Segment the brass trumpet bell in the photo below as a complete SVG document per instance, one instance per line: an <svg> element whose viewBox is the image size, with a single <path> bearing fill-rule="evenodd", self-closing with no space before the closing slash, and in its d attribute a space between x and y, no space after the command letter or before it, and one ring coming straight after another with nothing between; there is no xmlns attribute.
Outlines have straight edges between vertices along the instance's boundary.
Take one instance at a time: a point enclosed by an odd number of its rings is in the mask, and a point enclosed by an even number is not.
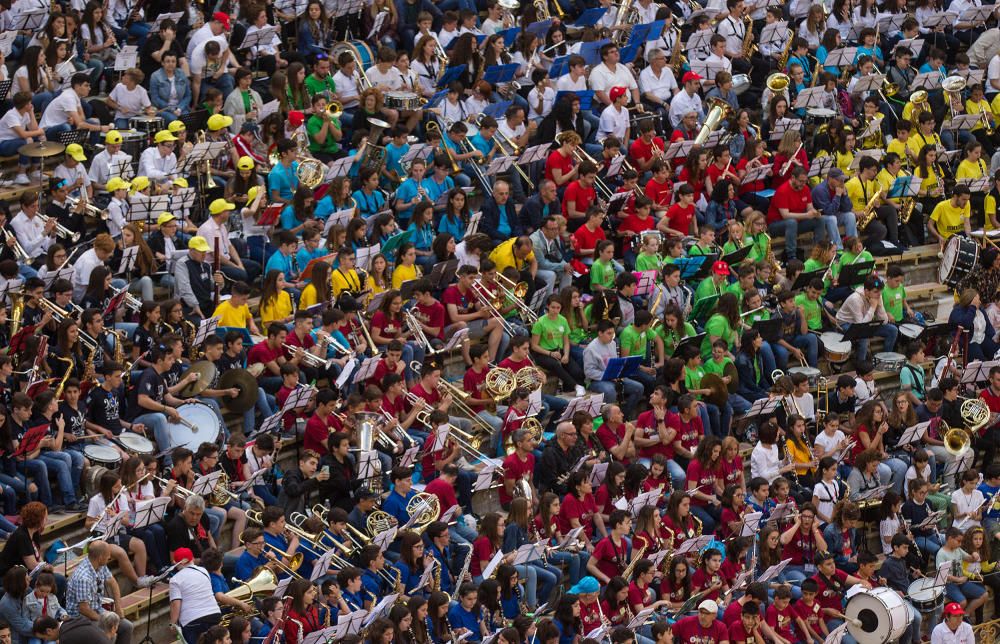
<svg viewBox="0 0 1000 644"><path fill-rule="evenodd" d="M343 108L340 102L335 101L331 101L327 107L327 112L331 118L339 118L343 112Z"/></svg>
<svg viewBox="0 0 1000 644"><path fill-rule="evenodd" d="M786 73L776 72L767 77L766 82L766 86L774 93L779 93L784 91L790 84L790 78Z"/></svg>

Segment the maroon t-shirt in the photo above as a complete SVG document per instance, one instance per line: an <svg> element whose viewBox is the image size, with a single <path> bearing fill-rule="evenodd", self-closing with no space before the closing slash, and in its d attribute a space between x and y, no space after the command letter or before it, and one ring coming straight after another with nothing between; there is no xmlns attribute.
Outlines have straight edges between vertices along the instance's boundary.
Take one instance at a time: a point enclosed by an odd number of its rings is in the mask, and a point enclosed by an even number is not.
<svg viewBox="0 0 1000 644"><path fill-rule="evenodd" d="M718 644L729 639L728 629L721 621L716 619L709 627L703 627L699 621L699 616L689 616L680 620L673 625L673 632L676 642L690 644Z"/></svg>

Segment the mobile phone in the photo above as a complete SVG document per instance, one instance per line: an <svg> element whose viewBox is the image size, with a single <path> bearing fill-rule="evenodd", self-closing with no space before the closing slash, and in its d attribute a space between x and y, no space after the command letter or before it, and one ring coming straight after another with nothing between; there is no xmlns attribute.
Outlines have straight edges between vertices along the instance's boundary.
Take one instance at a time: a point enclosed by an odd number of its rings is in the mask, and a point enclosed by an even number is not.
<svg viewBox="0 0 1000 644"><path fill-rule="evenodd" d="M330 471L329 465L325 465L321 470L323 474L329 475L329 471Z"/></svg>

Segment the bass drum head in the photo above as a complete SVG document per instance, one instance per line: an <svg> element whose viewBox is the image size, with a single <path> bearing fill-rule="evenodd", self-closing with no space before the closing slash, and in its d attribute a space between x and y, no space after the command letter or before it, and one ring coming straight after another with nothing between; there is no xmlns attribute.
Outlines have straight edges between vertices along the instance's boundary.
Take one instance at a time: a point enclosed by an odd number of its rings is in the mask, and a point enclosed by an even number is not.
<svg viewBox="0 0 1000 644"><path fill-rule="evenodd" d="M188 403L177 408L178 412L184 420L188 421L193 427L180 423L167 422L167 428L171 443L170 448L183 446L195 452L202 443L217 443L220 430L220 421L213 409L203 403Z"/></svg>
<svg viewBox="0 0 1000 644"><path fill-rule="evenodd" d="M121 456L117 449L111 446L96 444L91 444L84 447L83 451L86 458L94 465L101 465L110 468L117 468L121 461Z"/></svg>
<svg viewBox="0 0 1000 644"><path fill-rule="evenodd" d="M112 471L105 467L100 465L93 465L87 468L80 484L88 498L100 492L99 484L100 480L104 473Z"/></svg>
<svg viewBox="0 0 1000 644"><path fill-rule="evenodd" d="M888 588L881 587L859 592L848 600L846 611L848 625L847 630L857 641L866 644L885 644L899 639L910 625L910 613L904 602L896 592Z"/></svg>
<svg viewBox="0 0 1000 644"><path fill-rule="evenodd" d="M907 593L913 606L920 612L925 613L929 613L944 604L944 589L936 585L934 578L921 578L912 582L908 588Z"/></svg>
<svg viewBox="0 0 1000 644"><path fill-rule="evenodd" d="M939 267L939 282L954 288L958 287L966 275L972 272L978 262L979 246L975 241L963 236L954 235L947 241Z"/></svg>

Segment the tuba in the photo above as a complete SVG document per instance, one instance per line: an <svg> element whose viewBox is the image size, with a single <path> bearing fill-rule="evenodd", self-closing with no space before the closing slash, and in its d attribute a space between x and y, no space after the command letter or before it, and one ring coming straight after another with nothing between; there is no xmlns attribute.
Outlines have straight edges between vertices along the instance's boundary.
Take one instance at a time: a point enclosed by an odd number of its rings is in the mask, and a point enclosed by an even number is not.
<svg viewBox="0 0 1000 644"><path fill-rule="evenodd" d="M13 338L21 328L25 305L25 301L23 293L17 292L8 292L8 297L10 298L12 305L10 319L9 337Z"/></svg>
<svg viewBox="0 0 1000 644"><path fill-rule="evenodd" d="M355 414L357 427L358 445L358 453L365 453L374 454L373 445L375 432L378 424L383 418L376 412L362 412ZM382 490L382 481L381 462L376 455L371 464L373 473L368 482L368 486L371 491L380 494ZM372 531L372 534L378 534L378 531Z"/></svg>
<svg viewBox="0 0 1000 644"><path fill-rule="evenodd" d="M730 105L722 99L713 97L706 99L706 103L711 106L710 111L701 130L695 139L695 143L700 146L704 144L714 130L718 128L722 121L731 115L732 109Z"/></svg>
<svg viewBox="0 0 1000 644"><path fill-rule="evenodd" d="M364 168L372 167L380 170L385 163L387 154L385 147L379 144L385 131L391 127L388 122L375 118L368 117L368 122L372 124L372 129L370 130L364 156L361 161L361 167Z"/></svg>
<svg viewBox="0 0 1000 644"><path fill-rule="evenodd" d="M270 570L262 566L255 573L251 579L247 581L243 581L233 577L231 582L237 585L237 587L225 594L229 597L241 601L248 601L256 597L269 596L276 590L278 581L276 575Z"/></svg>

